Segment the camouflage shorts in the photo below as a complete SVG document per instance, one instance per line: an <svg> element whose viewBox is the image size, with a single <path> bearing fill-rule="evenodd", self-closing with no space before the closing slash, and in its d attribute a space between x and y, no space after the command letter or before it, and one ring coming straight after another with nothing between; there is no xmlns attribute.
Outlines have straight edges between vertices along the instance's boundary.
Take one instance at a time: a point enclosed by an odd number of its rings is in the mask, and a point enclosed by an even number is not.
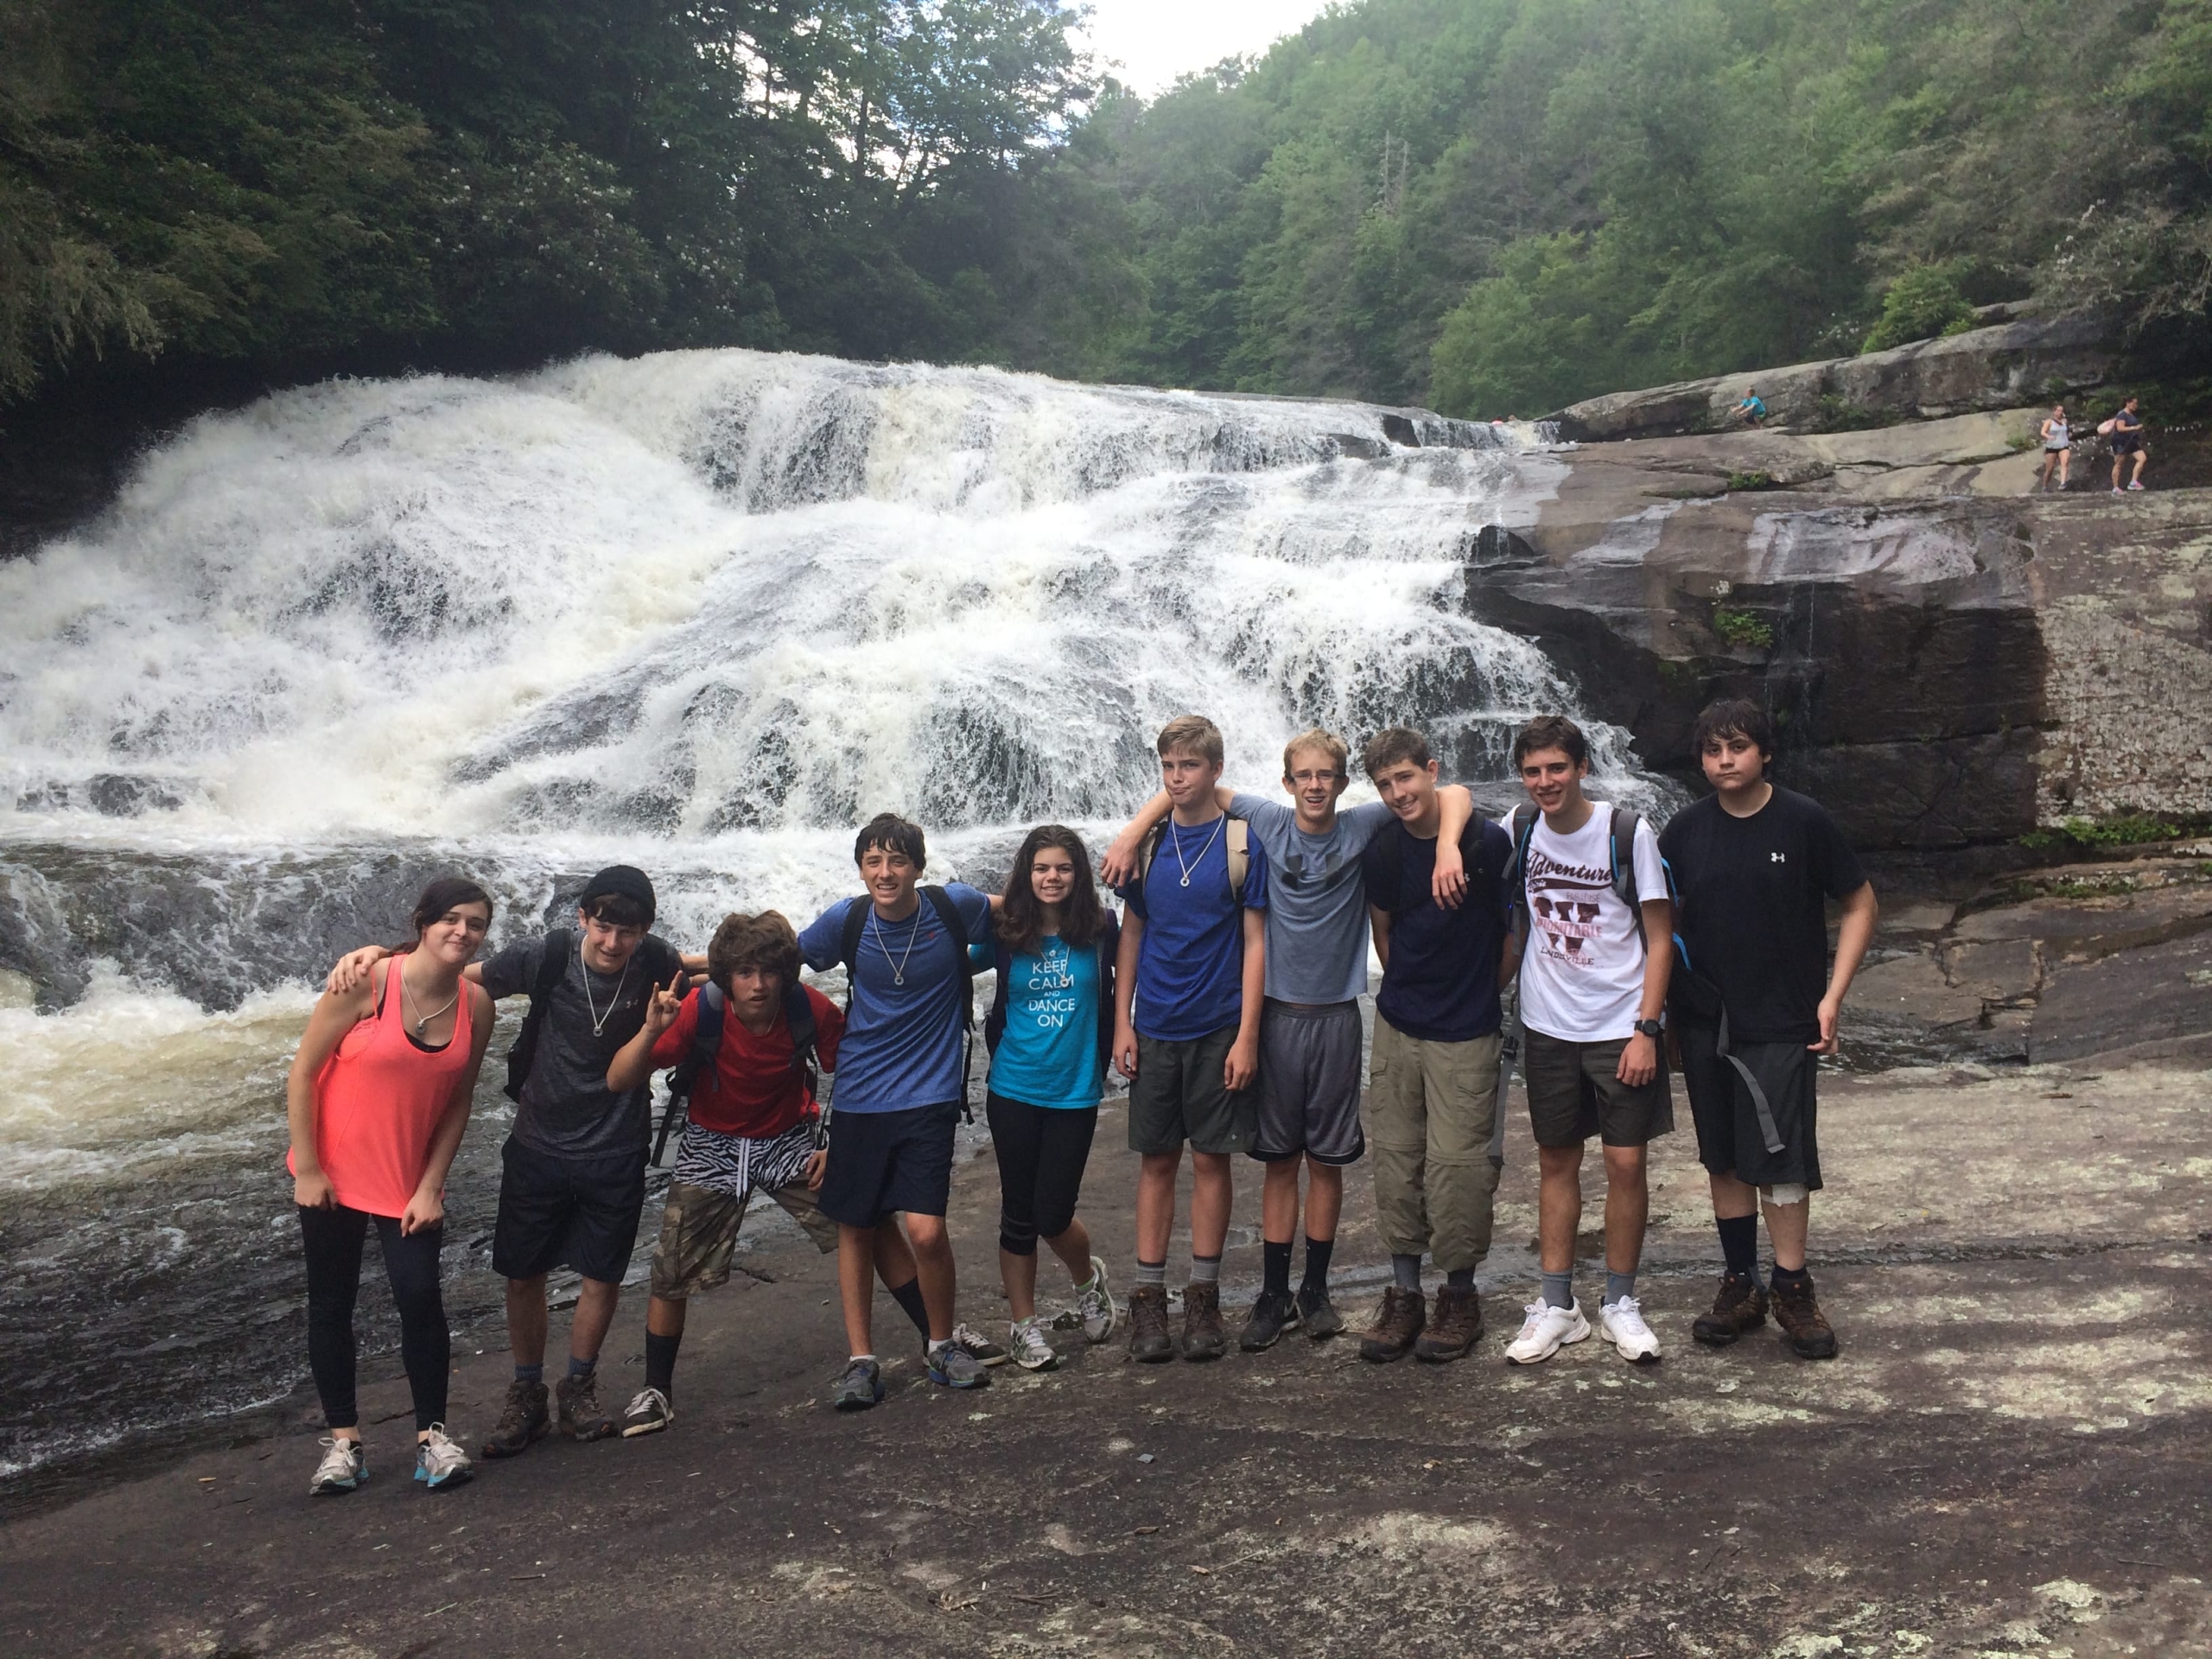
<svg viewBox="0 0 2212 1659"><path fill-rule="evenodd" d="M651 1294L668 1300L680 1300L726 1281L749 1198L761 1192L755 1187L743 1199L711 1188L672 1182L667 1191L660 1233L654 1250L651 1276ZM823 1254L836 1250L838 1241L838 1228L820 1212L815 1195L803 1179L767 1191L766 1194L799 1224Z"/></svg>

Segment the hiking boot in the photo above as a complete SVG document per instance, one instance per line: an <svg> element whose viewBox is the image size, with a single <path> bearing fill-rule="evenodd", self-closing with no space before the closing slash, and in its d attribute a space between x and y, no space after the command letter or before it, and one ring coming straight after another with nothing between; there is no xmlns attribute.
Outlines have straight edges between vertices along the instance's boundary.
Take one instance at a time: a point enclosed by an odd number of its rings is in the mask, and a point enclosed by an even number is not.
<svg viewBox="0 0 2212 1659"><path fill-rule="evenodd" d="M1592 1329L1576 1300L1565 1308L1553 1306L1541 1300L1524 1306L1524 1322L1516 1338L1508 1345L1505 1356L1509 1363L1519 1365L1537 1363L1550 1358L1561 1346L1587 1339Z"/></svg>
<svg viewBox="0 0 2212 1659"><path fill-rule="evenodd" d="M1227 1340L1220 1310L1217 1282L1193 1282L1186 1285L1184 1293L1185 1319L1180 1344L1182 1357L1187 1361L1208 1361L1219 1358L1226 1352Z"/></svg>
<svg viewBox="0 0 2212 1659"><path fill-rule="evenodd" d="M988 1368L1003 1365L1008 1358L1008 1349L993 1342L965 1324L956 1324L949 1339L963 1349L979 1363Z"/></svg>
<svg viewBox="0 0 2212 1659"><path fill-rule="evenodd" d="M1394 1362L1411 1351L1427 1325L1425 1298L1420 1290L1408 1290L1395 1285L1387 1288L1373 1325L1362 1336L1360 1357L1376 1363Z"/></svg>
<svg viewBox="0 0 2212 1659"><path fill-rule="evenodd" d="M1059 1358L1045 1333L1045 1323L1040 1315L1027 1319L1014 1321L1011 1325L1011 1351L1014 1363L1025 1371L1038 1372L1056 1369Z"/></svg>
<svg viewBox="0 0 2212 1659"><path fill-rule="evenodd" d="M1719 1347L1732 1344L1738 1338L1765 1323L1769 1304L1768 1294L1753 1275L1731 1273L1722 1278L1713 1309L1694 1319L1692 1332L1694 1340L1707 1346Z"/></svg>
<svg viewBox="0 0 2212 1659"><path fill-rule="evenodd" d="M449 1437L443 1424L433 1424L418 1443L414 1479L431 1491L467 1484L474 1475L473 1464L461 1447Z"/></svg>
<svg viewBox="0 0 2212 1659"><path fill-rule="evenodd" d="M494 1459L518 1455L550 1432L547 1386L542 1382L527 1382L518 1379L511 1382L502 1414L480 1447L482 1457Z"/></svg>
<svg viewBox="0 0 2212 1659"><path fill-rule="evenodd" d="M326 1436L320 1441L326 1450L310 1482L310 1495L336 1495L352 1491L366 1480L368 1475L364 1452L360 1441Z"/></svg>
<svg viewBox="0 0 2212 1659"><path fill-rule="evenodd" d="M1310 1339L1319 1341L1340 1333L1344 1329L1344 1321L1334 1305L1325 1287L1303 1283L1294 1296L1300 1322Z"/></svg>
<svg viewBox="0 0 2212 1659"><path fill-rule="evenodd" d="M990 1380L984 1362L975 1356L959 1339L952 1338L929 1350L925 1356L928 1376L932 1382L954 1389L968 1389L986 1386Z"/></svg>
<svg viewBox="0 0 2212 1659"><path fill-rule="evenodd" d="M1819 1307L1809 1274L1791 1281L1776 1278L1770 1284L1772 1313L1787 1345L1800 1357L1816 1359L1834 1357L1839 1350L1835 1333Z"/></svg>
<svg viewBox="0 0 2212 1659"><path fill-rule="evenodd" d="M851 1411L870 1408L882 1400L885 1391L878 1363L870 1358L853 1358L833 1384L830 1400L835 1410Z"/></svg>
<svg viewBox="0 0 2212 1659"><path fill-rule="evenodd" d="M665 1430L672 1422L675 1415L671 1402L661 1389L650 1386L640 1390L632 1397L623 1415L620 1431L624 1438L634 1438Z"/></svg>
<svg viewBox="0 0 2212 1659"><path fill-rule="evenodd" d="M1472 1287L1462 1288L1446 1286L1440 1290L1436 1300L1434 1318L1419 1335L1414 1344L1414 1354L1421 1361L1444 1363L1465 1357L1483 1334L1484 1325L1478 1294Z"/></svg>
<svg viewBox="0 0 2212 1659"><path fill-rule="evenodd" d="M1090 1282L1077 1289L1077 1312L1082 1322L1086 1341L1094 1345L1109 1340L1117 1321L1118 1309L1109 1286L1109 1277L1105 1263L1093 1257L1094 1274Z"/></svg>
<svg viewBox="0 0 2212 1659"><path fill-rule="evenodd" d="M1624 1297L1611 1303L1601 1302L1599 1328L1605 1339L1612 1344L1622 1358L1635 1363L1654 1363L1661 1360L1658 1340L1642 1315L1637 1298Z"/></svg>
<svg viewBox="0 0 2212 1659"><path fill-rule="evenodd" d="M1128 1303L1131 1358L1142 1363L1160 1363L1173 1358L1175 1348L1170 1333L1165 1287L1161 1285L1141 1283L1133 1290Z"/></svg>
<svg viewBox="0 0 2212 1659"><path fill-rule="evenodd" d="M556 1389L560 1431L573 1441L588 1442L613 1435L616 1427L611 1417L600 1406L596 1394L596 1371L563 1376Z"/></svg>
<svg viewBox="0 0 2212 1659"><path fill-rule="evenodd" d="M1264 1291L1255 1301L1240 1335L1239 1344L1244 1351L1255 1352L1268 1349L1287 1330L1300 1324L1297 1306L1288 1292Z"/></svg>

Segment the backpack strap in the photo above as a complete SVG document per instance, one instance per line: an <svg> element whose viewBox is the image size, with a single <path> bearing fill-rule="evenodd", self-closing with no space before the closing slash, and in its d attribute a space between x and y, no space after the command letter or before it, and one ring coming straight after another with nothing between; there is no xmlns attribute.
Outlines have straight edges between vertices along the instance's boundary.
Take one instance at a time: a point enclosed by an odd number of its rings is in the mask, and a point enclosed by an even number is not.
<svg viewBox="0 0 2212 1659"><path fill-rule="evenodd" d="M710 981L696 992L695 1030L691 1047L667 1076L668 1099L661 1118L649 1162L660 1166L671 1134L688 1120L688 1105L701 1074L712 1072L724 1027L726 1000L721 987Z"/></svg>
<svg viewBox="0 0 2212 1659"><path fill-rule="evenodd" d="M534 1063L535 1053L550 998L565 976L569 957L576 948L576 938L572 930L559 929L549 932L543 938L537 970L529 991L529 1008L507 1056L507 1077L503 1091L512 1099L520 1102L524 1085Z"/></svg>
<svg viewBox="0 0 2212 1659"><path fill-rule="evenodd" d="M1225 825L1225 842L1228 877L1232 900L1241 911L1243 906L1243 893L1249 868L1249 823L1242 818L1230 814Z"/></svg>
<svg viewBox="0 0 2212 1659"><path fill-rule="evenodd" d="M925 884L920 890L957 947L963 995L963 1052L960 1104L964 1119L971 1124L975 1121L967 1097L972 1059L976 967L965 923L947 890L938 884Z"/></svg>
<svg viewBox="0 0 2212 1659"><path fill-rule="evenodd" d="M844 1010L849 1017L852 1008L858 957L873 902L867 894L851 900L843 919L840 959L847 978L847 987Z"/></svg>
<svg viewBox="0 0 2212 1659"><path fill-rule="evenodd" d="M1516 806L1507 825L1514 847L1502 877L1506 916L1510 924L1514 912L1526 906L1526 869L1529 851L1539 814L1532 802Z"/></svg>

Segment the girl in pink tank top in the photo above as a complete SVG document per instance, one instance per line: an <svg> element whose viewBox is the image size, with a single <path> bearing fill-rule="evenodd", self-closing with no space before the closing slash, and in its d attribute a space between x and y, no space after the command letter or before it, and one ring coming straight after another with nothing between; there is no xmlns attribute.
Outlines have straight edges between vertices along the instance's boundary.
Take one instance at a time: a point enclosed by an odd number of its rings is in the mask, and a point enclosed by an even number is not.
<svg viewBox="0 0 2212 1659"><path fill-rule="evenodd" d="M288 1080L289 1155L308 1271L308 1357L330 1432L310 1492L347 1492L367 1477L358 1425L353 1317L367 1228L375 1224L401 1322L403 1354L417 1417L416 1479L433 1490L467 1481L470 1460L444 1431L450 1347L439 1282L443 1183L461 1140L493 1018L490 998L467 973L489 926L493 901L478 884L444 877L426 888L413 913L416 941L348 991L326 993L315 1006Z"/></svg>

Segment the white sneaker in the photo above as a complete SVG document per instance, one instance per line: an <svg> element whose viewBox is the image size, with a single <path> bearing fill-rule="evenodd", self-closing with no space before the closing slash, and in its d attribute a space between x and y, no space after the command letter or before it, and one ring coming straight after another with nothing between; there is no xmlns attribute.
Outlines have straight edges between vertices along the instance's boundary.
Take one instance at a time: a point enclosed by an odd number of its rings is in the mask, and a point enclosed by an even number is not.
<svg viewBox="0 0 2212 1659"><path fill-rule="evenodd" d="M462 1448L449 1437L443 1423L432 1425L425 1439L418 1442L414 1478L433 1491L447 1486L464 1484L473 1477L473 1463Z"/></svg>
<svg viewBox="0 0 2212 1659"><path fill-rule="evenodd" d="M327 1449L310 1482L310 1495L339 1494L352 1491L367 1478L365 1454L359 1441L325 1436L320 1443Z"/></svg>
<svg viewBox="0 0 2212 1659"><path fill-rule="evenodd" d="M1599 1328L1605 1339L1611 1343L1624 1359L1638 1363L1655 1363L1661 1359L1657 1338L1642 1316L1638 1300L1625 1296L1617 1302L1602 1304Z"/></svg>
<svg viewBox="0 0 2212 1659"><path fill-rule="evenodd" d="M1014 1321L1011 1325L1010 1357L1024 1370L1034 1372L1052 1370L1057 1366L1058 1357L1044 1333L1044 1323L1040 1315Z"/></svg>
<svg viewBox="0 0 2212 1659"><path fill-rule="evenodd" d="M1592 1332L1577 1300L1566 1308L1554 1307L1540 1299L1524 1306L1525 1322L1505 1351L1509 1363L1533 1364L1550 1358L1561 1346L1585 1340Z"/></svg>
<svg viewBox="0 0 2212 1659"><path fill-rule="evenodd" d="M1093 1256L1094 1274L1090 1283L1078 1288L1077 1306L1087 1342L1095 1344L1103 1343L1109 1338L1118 1320L1118 1307L1109 1288L1108 1270L1103 1262Z"/></svg>

